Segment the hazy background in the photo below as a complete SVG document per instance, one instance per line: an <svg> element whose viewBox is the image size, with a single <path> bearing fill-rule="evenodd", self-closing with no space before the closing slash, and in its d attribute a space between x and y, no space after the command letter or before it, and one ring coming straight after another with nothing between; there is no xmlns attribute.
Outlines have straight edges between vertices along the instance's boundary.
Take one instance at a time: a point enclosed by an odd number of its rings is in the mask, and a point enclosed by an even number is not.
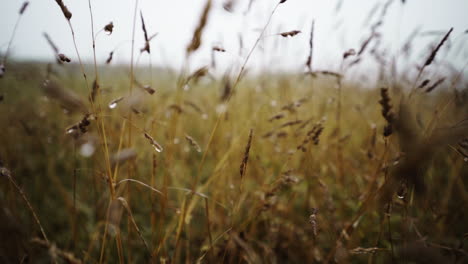
<svg viewBox="0 0 468 264"><path fill-rule="evenodd" d="M302 71L307 57L309 33L312 20L315 20L314 61L315 68L336 69L339 65L343 52L350 48L358 49L362 42L370 33L369 25L377 19L386 1L370 0L329 0L289 0L278 8L263 40L251 59L249 66L258 69ZM382 29L384 39L383 46L387 47L389 59L396 54L406 40L416 28L420 27L420 33L415 40L417 48L412 56L417 61L427 49L428 44L439 41L443 35L451 27L455 27L451 39L459 53L444 55L445 59L456 65L463 65L467 58L466 42L468 34L463 34L468 28L467 12L468 8L468 0L406 0L404 4L399 0L393 0L390 5ZM231 13L222 8L226 0L214 0L207 27L204 32L202 46L193 57L191 61L193 67L210 63L211 49L214 44L225 48L228 52L215 54L219 72L223 71L235 63L239 64L249 51L278 0L254 0L249 13L247 11L250 0L235 0ZM152 51L151 58L153 65L169 66L178 70L184 60L185 51L206 0L140 0L138 10L143 12L149 34L160 33L151 43ZM76 56L71 36L66 20L54 0L32 0L21 21L10 51L12 59L29 60L54 61L53 53L42 34L47 31L61 51L75 61ZM115 24L114 32L111 36L101 33L97 38L97 58L100 63L104 63L110 51L120 44L114 55L114 63L129 63L135 0L93 0L92 5L96 32L111 21ZM76 33L78 48L83 59L88 62L92 61L90 17L87 0L64 0L73 15L71 21ZM11 0L2 0L0 12L0 51L4 52L6 48L23 1ZM137 54L144 43L139 14L138 13L135 50ZM293 38L282 38L271 34L300 29L303 33ZM139 65L147 65L149 56L145 54L140 58ZM239 34L243 37L244 50L239 51ZM372 19L368 21L370 11L380 4Z"/></svg>

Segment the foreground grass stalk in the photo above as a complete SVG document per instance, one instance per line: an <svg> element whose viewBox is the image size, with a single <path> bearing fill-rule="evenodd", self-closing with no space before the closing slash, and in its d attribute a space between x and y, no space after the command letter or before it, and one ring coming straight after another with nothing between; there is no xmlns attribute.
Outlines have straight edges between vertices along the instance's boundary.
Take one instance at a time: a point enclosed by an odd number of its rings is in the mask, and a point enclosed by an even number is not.
<svg viewBox="0 0 468 264"><path fill-rule="evenodd" d="M10 182L15 188L18 192L26 204L34 219L36 223L39 227L42 235L44 239L48 244L49 242L48 238L40 221L35 211L29 201L25 193L12 177L9 172L4 168L0 168L0 176L6 176Z"/></svg>

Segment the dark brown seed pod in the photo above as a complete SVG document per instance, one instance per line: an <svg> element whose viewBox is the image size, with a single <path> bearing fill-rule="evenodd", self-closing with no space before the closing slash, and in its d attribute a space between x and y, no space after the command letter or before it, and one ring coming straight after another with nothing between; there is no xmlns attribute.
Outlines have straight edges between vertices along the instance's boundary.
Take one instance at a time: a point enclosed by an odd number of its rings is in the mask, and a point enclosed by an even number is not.
<svg viewBox="0 0 468 264"><path fill-rule="evenodd" d="M60 53L57 55L60 61L69 63L70 61L71 63L71 59L69 58L65 55L61 53Z"/></svg>
<svg viewBox="0 0 468 264"><path fill-rule="evenodd" d="M113 33L113 29L114 27L113 22L108 23L104 28L104 31L108 33L109 35Z"/></svg>
<svg viewBox="0 0 468 264"><path fill-rule="evenodd" d="M292 30L294 31L283 32L278 34L281 35L283 37L292 37L296 35L301 33L301 31L297 30Z"/></svg>

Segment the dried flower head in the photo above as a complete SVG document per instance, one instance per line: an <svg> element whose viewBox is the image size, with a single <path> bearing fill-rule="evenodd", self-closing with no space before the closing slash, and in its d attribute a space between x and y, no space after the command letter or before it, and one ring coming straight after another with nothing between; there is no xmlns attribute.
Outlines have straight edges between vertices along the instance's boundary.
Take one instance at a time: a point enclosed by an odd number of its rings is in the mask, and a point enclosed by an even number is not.
<svg viewBox="0 0 468 264"><path fill-rule="evenodd" d="M124 98L125 97L120 97L118 98L117 98L111 101L108 105L109 108L112 109L116 108L117 104L123 100Z"/></svg>
<svg viewBox="0 0 468 264"><path fill-rule="evenodd" d="M316 238L317 234L317 226L318 228L317 221L317 217L318 209L316 208L312 208L312 211L310 216L309 217L309 222L311 223L313 232L313 237Z"/></svg>
<svg viewBox="0 0 468 264"><path fill-rule="evenodd" d="M196 151L200 153L201 151L201 149L198 143L190 136L186 134L185 133L185 137L188 142Z"/></svg>
<svg viewBox="0 0 468 264"><path fill-rule="evenodd" d="M356 55L356 51L354 49L350 49L343 54L343 59L345 59L351 56L352 56Z"/></svg>
<svg viewBox="0 0 468 264"><path fill-rule="evenodd" d="M91 123L90 121L95 119L93 115L89 114L86 114L81 121L76 124L71 126L66 129L66 134L72 135L73 137L77 138L82 135L86 133L88 131L88 127Z"/></svg>
<svg viewBox="0 0 468 264"><path fill-rule="evenodd" d="M109 35L113 33L113 29L114 27L113 22L109 22L104 28L104 31L109 34Z"/></svg>
<svg viewBox="0 0 468 264"><path fill-rule="evenodd" d="M61 53L60 53L57 55L59 60L63 62L67 62L67 63L71 62L71 59L69 58L65 55Z"/></svg>
<svg viewBox="0 0 468 264"><path fill-rule="evenodd" d="M157 152L161 152L163 151L163 147L150 136L149 134L145 132L144 134L145 138L147 138L149 142Z"/></svg>
<svg viewBox="0 0 468 264"><path fill-rule="evenodd" d="M281 35L283 37L292 37L302 32L298 30L292 30L294 31L283 32L278 34Z"/></svg>
<svg viewBox="0 0 468 264"><path fill-rule="evenodd" d="M218 46L214 46L212 49L214 51L221 52L225 52L227 51L223 48Z"/></svg>

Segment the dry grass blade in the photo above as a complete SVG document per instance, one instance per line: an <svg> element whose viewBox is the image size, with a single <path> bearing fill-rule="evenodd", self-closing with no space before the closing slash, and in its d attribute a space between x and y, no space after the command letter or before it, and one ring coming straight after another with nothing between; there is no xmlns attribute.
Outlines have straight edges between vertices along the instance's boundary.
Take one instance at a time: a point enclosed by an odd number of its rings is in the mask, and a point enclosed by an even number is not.
<svg viewBox="0 0 468 264"><path fill-rule="evenodd" d="M184 103L185 104L189 106L198 113L202 115L205 114L205 113L200 106L199 106L193 102L188 100L185 100Z"/></svg>
<svg viewBox="0 0 468 264"><path fill-rule="evenodd" d="M36 213L23 190L22 189L16 182L11 174L10 170L8 168L4 167L1 161L0 162L0 177L4 177L7 178L18 192L26 204L34 219L36 223L39 227L42 235L46 242L48 243L49 241L42 225Z"/></svg>
<svg viewBox="0 0 468 264"><path fill-rule="evenodd" d="M240 175L242 179L244 175L245 175L247 167L248 160L249 158L249 154L251 146L253 135L253 129L250 129L248 141L245 149L244 156L242 162L240 166Z"/></svg>
<svg viewBox="0 0 468 264"><path fill-rule="evenodd" d="M357 248L352 249L348 252L353 255L371 254L378 253L376 252L383 251L387 251L387 249L374 247L368 248L357 247Z"/></svg>
<svg viewBox="0 0 468 264"><path fill-rule="evenodd" d="M339 73L331 71L325 70L321 70L323 71L315 71L311 73L314 74L320 74L328 76L331 76L339 79L343 77L343 75Z"/></svg>
<svg viewBox="0 0 468 264"><path fill-rule="evenodd" d="M117 198L121 203L122 205L126 210L134 227L143 243L144 243L145 247L147 250L150 256L152 255L151 251L146 241L143 236L143 235L138 227L134 218L130 207L125 199L126 198L120 197L118 198Z"/></svg>
<svg viewBox="0 0 468 264"><path fill-rule="evenodd" d="M121 184L122 183L127 182L131 182L136 183L149 189L153 191L154 192L158 193L160 195L164 195L161 191L149 185L138 180L132 179L123 179L116 183L115 186L117 186ZM170 187L167 188L170 189Z"/></svg>
<svg viewBox="0 0 468 264"><path fill-rule="evenodd" d="M62 250L58 248L57 248L55 244L52 244L47 241L43 240L39 238L33 238L32 240L31 238L31 242L39 245L49 250L50 254L53 256L57 256L61 258L67 262L65 263L75 264L79 264L83 263L80 259L76 258L73 253Z"/></svg>
<svg viewBox="0 0 468 264"><path fill-rule="evenodd" d="M358 56L362 55L372 40L376 35L376 33L372 32L370 36L362 43L358 53L357 54Z"/></svg>
<svg viewBox="0 0 468 264"><path fill-rule="evenodd" d="M446 78L444 77L442 78L441 78L434 83L434 84L427 88L425 92L428 93L430 93L432 91L445 81Z"/></svg>
<svg viewBox="0 0 468 264"><path fill-rule="evenodd" d="M207 23L209 13L212 5L212 1L211 0L207 0L197 26L194 32L192 39L190 43L187 47L186 49L187 55L188 56L199 48L201 44L201 40L203 31Z"/></svg>

